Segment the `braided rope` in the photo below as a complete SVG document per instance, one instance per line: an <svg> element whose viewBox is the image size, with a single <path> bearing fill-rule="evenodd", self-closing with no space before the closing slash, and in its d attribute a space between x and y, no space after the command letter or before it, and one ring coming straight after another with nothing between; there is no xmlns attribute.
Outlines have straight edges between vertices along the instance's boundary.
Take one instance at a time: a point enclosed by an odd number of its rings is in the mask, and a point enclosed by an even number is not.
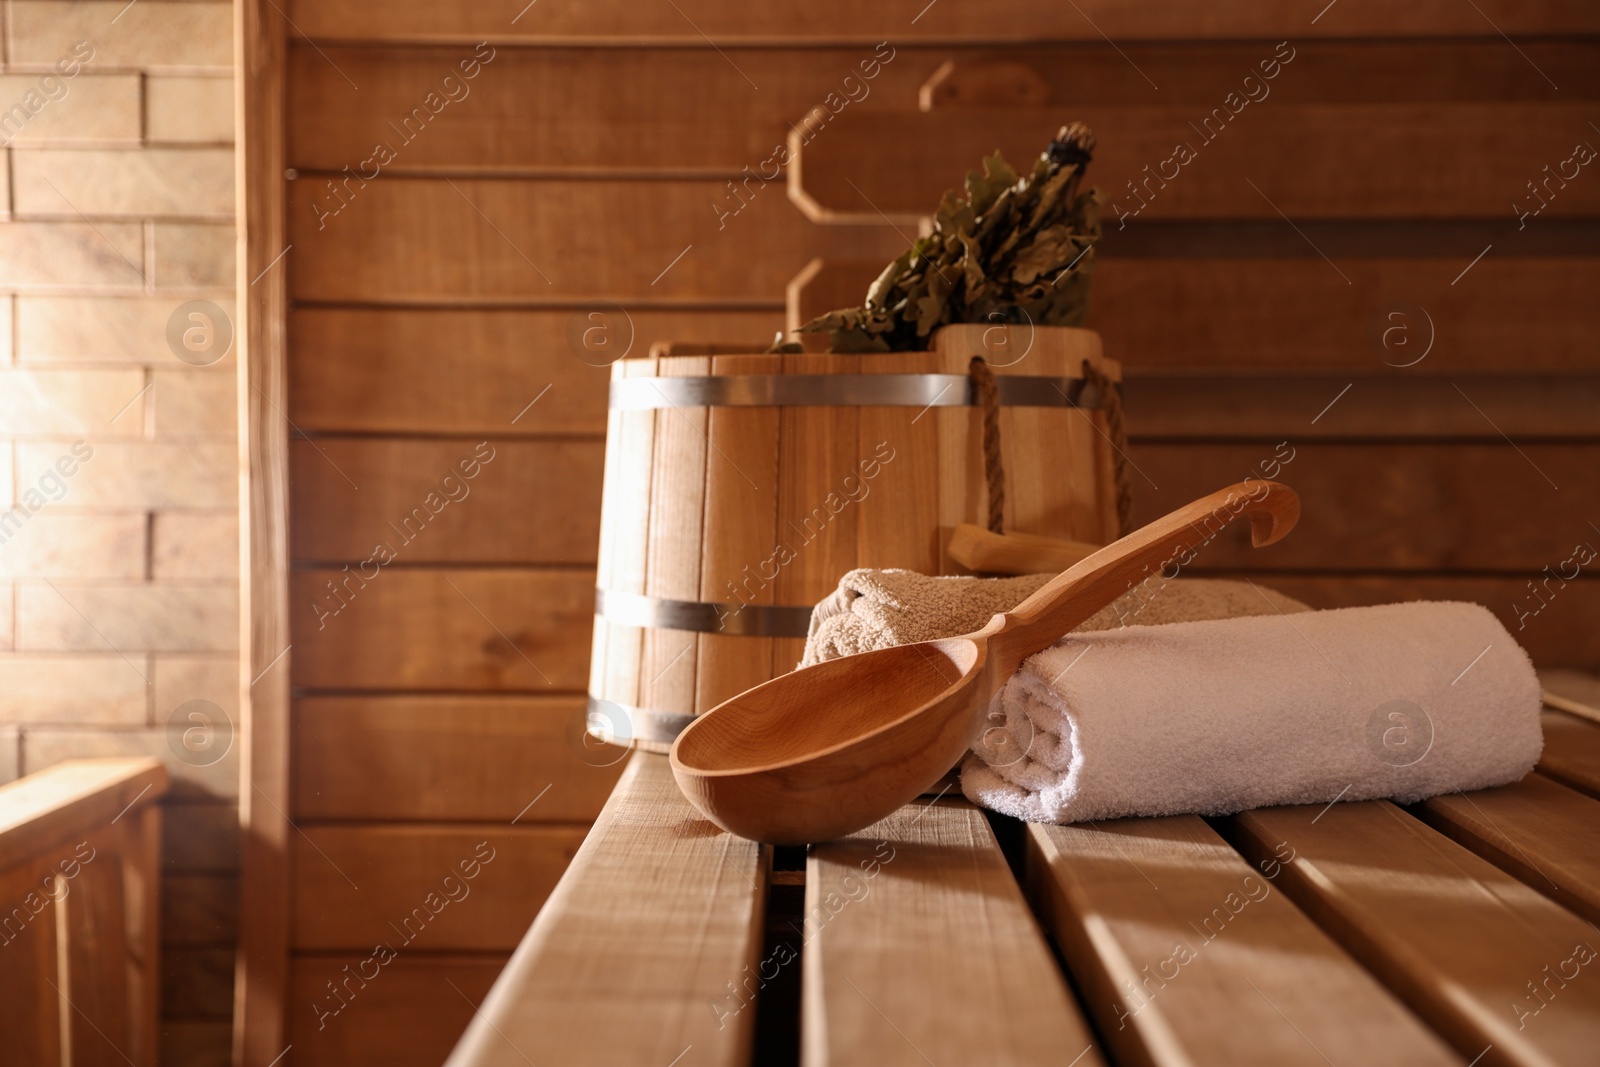
<svg viewBox="0 0 1600 1067"><path fill-rule="evenodd" d="M1095 389L1100 398L1101 408L1105 416L1107 435L1113 447L1113 469L1119 537L1127 535L1133 530L1132 497L1127 468L1127 439L1120 387L1089 361L1085 360L1082 365L1082 375L1086 383Z"/></svg>
<svg viewBox="0 0 1600 1067"><path fill-rule="evenodd" d="M983 459L987 483L988 529L1000 534L1004 529L1005 477L1000 444L1000 418L999 389L992 369L982 357L973 357L969 366L981 406L983 425Z"/></svg>

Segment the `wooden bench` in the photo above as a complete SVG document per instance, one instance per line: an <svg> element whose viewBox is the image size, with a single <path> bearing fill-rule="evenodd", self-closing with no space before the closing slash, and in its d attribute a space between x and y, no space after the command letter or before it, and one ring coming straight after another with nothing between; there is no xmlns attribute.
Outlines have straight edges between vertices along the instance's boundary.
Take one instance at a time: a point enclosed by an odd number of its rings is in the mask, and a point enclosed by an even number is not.
<svg viewBox="0 0 1600 1067"><path fill-rule="evenodd" d="M154 1067L157 1062L160 838L160 809L156 802L168 791L168 772L150 758L73 759L0 787L0 1062L37 1067L113 1064Z"/></svg>
<svg viewBox="0 0 1600 1067"><path fill-rule="evenodd" d="M1061 826L1025 825L975 809L950 785L852 837L804 849L769 849L716 830L681 797L664 756L636 753L588 839L470 1024L447 1067L545 1065L841 1065L1321 1063L1340 1065L1595 1064L1600 1049L1600 723L1549 710L1541 769L1511 786L1401 807L1384 801L1265 809L1213 821L1191 816Z"/></svg>

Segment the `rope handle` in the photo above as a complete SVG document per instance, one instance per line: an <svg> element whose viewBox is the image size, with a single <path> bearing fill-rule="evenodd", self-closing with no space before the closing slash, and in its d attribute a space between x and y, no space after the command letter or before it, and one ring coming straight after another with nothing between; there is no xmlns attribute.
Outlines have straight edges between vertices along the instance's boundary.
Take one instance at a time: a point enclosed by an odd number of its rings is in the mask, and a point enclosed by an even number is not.
<svg viewBox="0 0 1600 1067"><path fill-rule="evenodd" d="M999 534L1004 532L1005 476L1001 446L999 391L994 371L982 356L974 356L969 365L969 372L974 382L983 421L982 444L988 503L987 526L990 531ZM1133 530L1131 488L1128 480L1126 451L1127 441L1121 391L1115 383L1089 360L1084 360L1080 371L1085 383L1099 394L1106 419L1106 433L1113 450L1113 473L1118 530L1117 537L1124 536Z"/></svg>

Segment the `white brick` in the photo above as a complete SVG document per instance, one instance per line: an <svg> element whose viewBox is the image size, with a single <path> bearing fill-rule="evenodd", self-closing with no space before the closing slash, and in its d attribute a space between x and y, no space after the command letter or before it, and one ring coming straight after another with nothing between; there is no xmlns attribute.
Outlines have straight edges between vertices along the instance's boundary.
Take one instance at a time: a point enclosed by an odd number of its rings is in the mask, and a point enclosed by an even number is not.
<svg viewBox="0 0 1600 1067"><path fill-rule="evenodd" d="M30 291L46 288L107 288L140 289L145 286L143 225L139 222L105 222L90 225L82 222L13 222L0 226L0 289Z"/></svg>
<svg viewBox="0 0 1600 1067"><path fill-rule="evenodd" d="M31 577L138 580L145 578L147 522L145 514L55 514L49 508L22 519L19 511L10 519L0 513L0 578Z"/></svg>
<svg viewBox="0 0 1600 1067"><path fill-rule="evenodd" d="M148 717L150 665L146 656L131 653L125 660L115 655L36 655L0 654L0 723L103 724L145 725Z"/></svg>
<svg viewBox="0 0 1600 1067"><path fill-rule="evenodd" d="M164 512L154 516L152 558L152 575L157 580L182 579L232 579L239 574L239 547L237 512L202 513Z"/></svg>
<svg viewBox="0 0 1600 1067"><path fill-rule="evenodd" d="M143 430L145 406L148 401L144 371L132 368L83 370L0 370L0 433L20 435L105 435L140 436Z"/></svg>
<svg viewBox="0 0 1600 1067"><path fill-rule="evenodd" d="M91 441L88 446L94 450L68 481L67 499L76 507L125 507L159 509L223 509L237 506L238 451L233 440L197 439L178 443L126 443ZM65 443L19 442L16 446L19 497L38 484L41 476L72 446Z"/></svg>
<svg viewBox="0 0 1600 1067"><path fill-rule="evenodd" d="M190 143L230 143L234 140L233 81L232 77L194 76L158 77L146 79L146 135L151 142Z"/></svg>
<svg viewBox="0 0 1600 1067"><path fill-rule="evenodd" d="M239 598L236 585L178 583L113 585L62 581L51 583L18 582L17 589L17 648L26 651L74 651L117 652L127 656L143 651L193 652L238 650Z"/></svg>
<svg viewBox="0 0 1600 1067"><path fill-rule="evenodd" d="M240 679L238 658L156 655L154 659L152 679L154 686L153 713L157 722L163 722L181 705L191 700L202 699L214 703L237 723L239 716Z"/></svg>
<svg viewBox="0 0 1600 1067"><path fill-rule="evenodd" d="M232 798L238 796L240 743L235 723L232 742L225 754L214 763L201 766L191 761L196 757L180 758L179 752L183 747L182 730L150 727L131 730L91 729L63 727L26 727L22 733L22 770L30 774L67 759L80 758L149 756L162 760L173 778L172 796L192 798L204 795ZM219 731L215 738L225 736Z"/></svg>
<svg viewBox="0 0 1600 1067"><path fill-rule="evenodd" d="M20 361L131 362L186 367L168 346L167 333L171 321L185 303L203 299L216 304L228 317L235 338L227 355L210 368L232 367L237 349L237 319L232 292L218 291L193 295L152 297L110 296L22 296L17 298L17 348ZM3 343L9 347L10 331L6 329Z"/></svg>
<svg viewBox="0 0 1600 1067"><path fill-rule="evenodd" d="M64 78L52 73L0 74L0 142L20 145L123 141L137 144L141 137L140 104L140 82L137 74L97 75L82 73L73 78Z"/></svg>
<svg viewBox="0 0 1600 1067"><path fill-rule="evenodd" d="M153 276L156 285L166 288L214 288L234 285L236 232L231 224L156 222L155 229Z"/></svg>
<svg viewBox="0 0 1600 1067"><path fill-rule="evenodd" d="M230 217L234 210L233 151L227 148L164 148L66 149L13 149L12 209L15 217L146 217Z"/></svg>
<svg viewBox="0 0 1600 1067"><path fill-rule="evenodd" d="M145 0L130 5L124 0L77 0L69 3L58 0L11 0L10 54L12 64L52 64L73 54L78 41L91 41L94 51L88 69L119 67L232 67L232 7L224 3L168 3Z"/></svg>
<svg viewBox="0 0 1600 1067"><path fill-rule="evenodd" d="M188 371L162 370L155 372L155 385L151 397L155 412L155 434L160 437L201 435L212 436L232 436L237 430L237 376L229 369L208 368Z"/></svg>

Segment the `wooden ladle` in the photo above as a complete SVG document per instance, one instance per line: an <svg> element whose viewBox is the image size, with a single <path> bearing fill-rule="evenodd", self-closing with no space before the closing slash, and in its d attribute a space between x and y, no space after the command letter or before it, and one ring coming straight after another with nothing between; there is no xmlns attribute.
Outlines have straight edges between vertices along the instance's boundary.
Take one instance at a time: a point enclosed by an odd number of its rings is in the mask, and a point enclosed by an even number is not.
<svg viewBox="0 0 1600 1067"><path fill-rule="evenodd" d="M817 664L750 689L697 718L675 739L670 764L682 792L710 821L739 836L773 844L800 844L843 836L883 818L921 794L960 760L980 733L991 698L1028 656L1045 649L1159 567L1169 578L1232 519L1248 513L1255 547L1277 542L1295 526L1300 510L1297 494L1277 482L1237 483L1170 513L1077 562L1009 612L995 615L980 631L963 636L894 647Z"/></svg>

